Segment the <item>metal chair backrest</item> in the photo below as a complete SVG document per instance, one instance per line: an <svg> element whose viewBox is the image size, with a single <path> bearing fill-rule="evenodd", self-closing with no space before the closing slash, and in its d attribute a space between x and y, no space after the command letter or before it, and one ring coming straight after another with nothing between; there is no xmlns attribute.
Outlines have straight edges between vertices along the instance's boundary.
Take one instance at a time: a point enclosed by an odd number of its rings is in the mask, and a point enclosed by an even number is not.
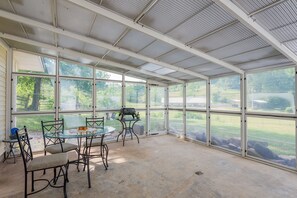
<svg viewBox="0 0 297 198"><path fill-rule="evenodd" d="M26 126L23 127L25 128L17 130L16 134L17 136L18 141L21 153L22 158L23 160L25 171L27 170L27 163L32 160L33 160L33 158L31 146L27 130Z"/></svg>
<svg viewBox="0 0 297 198"><path fill-rule="evenodd" d="M55 144L59 144L61 143L61 139L57 138L47 138L45 137L45 133L64 133L64 119L60 119L62 120L45 121L41 121L42 130L44 143L45 147L51 145ZM63 141L65 141L64 139Z"/></svg>
<svg viewBox="0 0 297 198"><path fill-rule="evenodd" d="M104 128L104 117L101 117L97 118L86 118L86 127L97 128Z"/></svg>

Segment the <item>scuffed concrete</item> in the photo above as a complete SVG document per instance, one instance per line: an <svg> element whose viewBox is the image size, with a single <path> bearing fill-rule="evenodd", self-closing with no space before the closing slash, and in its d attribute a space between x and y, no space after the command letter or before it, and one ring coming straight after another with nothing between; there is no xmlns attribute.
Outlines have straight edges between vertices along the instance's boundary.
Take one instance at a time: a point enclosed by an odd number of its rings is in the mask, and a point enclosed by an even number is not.
<svg viewBox="0 0 297 198"><path fill-rule="evenodd" d="M138 145L136 140L126 142L125 147L123 147L121 142L109 144L110 151L109 158L109 170L105 171L100 159L93 159L91 162L91 173L92 189L87 188L87 176L85 171L77 172L74 166L70 166L69 177L70 182L67 185L68 197L81 197L140 198L145 197L160 198L223 197L232 197L236 198L241 197L296 197L297 193L297 174L285 171L252 161L200 145L184 141L167 135L141 139ZM0 197L23 197L23 166L20 157L16 164L0 163ZM61 189L47 188L49 189L30 197L64 197ZM194 173L200 171L204 174L198 175ZM49 176L50 172L46 174Z"/></svg>

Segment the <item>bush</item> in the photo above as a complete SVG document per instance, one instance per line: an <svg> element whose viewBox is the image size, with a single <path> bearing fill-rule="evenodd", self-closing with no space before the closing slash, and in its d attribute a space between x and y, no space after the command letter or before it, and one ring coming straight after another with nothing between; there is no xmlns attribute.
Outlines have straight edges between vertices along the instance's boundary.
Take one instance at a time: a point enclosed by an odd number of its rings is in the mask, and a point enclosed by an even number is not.
<svg viewBox="0 0 297 198"><path fill-rule="evenodd" d="M268 100L267 104L267 108L272 109L279 109L284 110L288 107L290 107L290 102L287 100L283 98L274 96L273 97L269 97Z"/></svg>

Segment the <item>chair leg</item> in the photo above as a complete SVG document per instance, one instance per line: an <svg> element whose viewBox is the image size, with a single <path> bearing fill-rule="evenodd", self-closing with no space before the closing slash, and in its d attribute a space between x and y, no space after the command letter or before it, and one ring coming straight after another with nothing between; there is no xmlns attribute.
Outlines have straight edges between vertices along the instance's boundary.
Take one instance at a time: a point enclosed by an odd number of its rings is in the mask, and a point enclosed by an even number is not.
<svg viewBox="0 0 297 198"><path fill-rule="evenodd" d="M25 174L25 186L24 193L24 197L27 198L27 171Z"/></svg>
<svg viewBox="0 0 297 198"><path fill-rule="evenodd" d="M46 170L44 168L43 175L47 174L46 173ZM46 151L44 151L44 156L46 156Z"/></svg>
<svg viewBox="0 0 297 198"><path fill-rule="evenodd" d="M31 192L35 191L34 190L34 171L32 171L31 174Z"/></svg>
<svg viewBox="0 0 297 198"><path fill-rule="evenodd" d="M107 145L105 145L106 147L106 163L107 167L109 167L108 163L108 159L109 149Z"/></svg>
<svg viewBox="0 0 297 198"><path fill-rule="evenodd" d="M64 166L65 170L65 173L62 166L61 169L61 170L63 174L64 178L63 193L64 191L64 198L67 198L67 191L66 187L68 179L68 164Z"/></svg>
<svg viewBox="0 0 297 198"><path fill-rule="evenodd" d="M90 189L91 187L90 175L89 162L89 157L87 157L86 161L87 159L87 169L88 179L88 183Z"/></svg>

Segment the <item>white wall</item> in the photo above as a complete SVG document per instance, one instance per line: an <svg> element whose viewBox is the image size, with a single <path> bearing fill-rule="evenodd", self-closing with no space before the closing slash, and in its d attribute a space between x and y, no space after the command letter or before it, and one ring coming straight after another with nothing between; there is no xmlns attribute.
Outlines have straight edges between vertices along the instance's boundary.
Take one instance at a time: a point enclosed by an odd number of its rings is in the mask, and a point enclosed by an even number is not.
<svg viewBox="0 0 297 198"><path fill-rule="evenodd" d="M0 155L2 155L4 151L4 146L5 146L2 142L3 139L5 139L6 129L6 87L7 60L7 50L0 44Z"/></svg>

